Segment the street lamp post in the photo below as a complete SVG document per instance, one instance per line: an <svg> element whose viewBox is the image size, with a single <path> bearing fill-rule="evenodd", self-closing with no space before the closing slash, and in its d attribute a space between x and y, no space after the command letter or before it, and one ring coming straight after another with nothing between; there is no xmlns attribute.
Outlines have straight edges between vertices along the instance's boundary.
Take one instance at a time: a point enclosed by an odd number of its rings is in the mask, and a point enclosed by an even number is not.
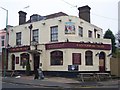
<svg viewBox="0 0 120 90"><path fill-rule="evenodd" d="M31 23L29 27L28 27L30 30L30 46L31 44L31 31L33 27Z"/></svg>
<svg viewBox="0 0 120 90"><path fill-rule="evenodd" d="M6 43L5 47L4 60L4 78L6 75L6 66L7 56L7 52L8 40L8 27L7 29L8 21L8 10L2 7L0 7L2 9L6 11L6 30L5 28L6 32L6 41L5 39Z"/></svg>

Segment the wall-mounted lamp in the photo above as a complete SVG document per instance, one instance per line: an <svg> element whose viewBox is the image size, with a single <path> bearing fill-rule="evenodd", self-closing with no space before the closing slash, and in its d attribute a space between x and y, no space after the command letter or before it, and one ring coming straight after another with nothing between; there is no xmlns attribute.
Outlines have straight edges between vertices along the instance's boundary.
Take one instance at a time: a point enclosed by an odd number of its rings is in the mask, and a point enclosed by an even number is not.
<svg viewBox="0 0 120 90"><path fill-rule="evenodd" d="M7 47L8 48L12 47L8 44Z"/></svg>
<svg viewBox="0 0 120 90"><path fill-rule="evenodd" d="M84 43L84 41L80 41L80 43Z"/></svg>
<svg viewBox="0 0 120 90"><path fill-rule="evenodd" d="M67 37L65 41L68 42L69 42L69 39Z"/></svg>
<svg viewBox="0 0 120 90"><path fill-rule="evenodd" d="M62 22L62 20L60 19L57 20L60 22Z"/></svg>
<svg viewBox="0 0 120 90"><path fill-rule="evenodd" d="M100 44L103 44L101 41Z"/></svg>
<svg viewBox="0 0 120 90"><path fill-rule="evenodd" d="M91 43L89 40L87 43Z"/></svg>
<svg viewBox="0 0 120 90"><path fill-rule="evenodd" d="M42 66L42 63L38 64L41 66Z"/></svg>
<svg viewBox="0 0 120 90"><path fill-rule="evenodd" d="M45 25L45 22L43 22L42 25Z"/></svg>
<svg viewBox="0 0 120 90"><path fill-rule="evenodd" d="M95 55L95 56L99 56L99 52L98 51Z"/></svg>

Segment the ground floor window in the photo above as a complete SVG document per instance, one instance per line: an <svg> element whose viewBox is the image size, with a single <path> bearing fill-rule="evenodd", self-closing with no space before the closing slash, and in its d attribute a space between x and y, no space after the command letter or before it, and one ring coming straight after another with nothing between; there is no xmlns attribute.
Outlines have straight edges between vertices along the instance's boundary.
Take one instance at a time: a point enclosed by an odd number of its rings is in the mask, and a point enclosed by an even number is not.
<svg viewBox="0 0 120 90"><path fill-rule="evenodd" d="M72 60L73 64L74 65L81 65L81 53L72 53L72 58L73 62Z"/></svg>
<svg viewBox="0 0 120 90"><path fill-rule="evenodd" d="M50 53L50 55L51 65L63 65L63 52L61 51L54 51Z"/></svg>
<svg viewBox="0 0 120 90"><path fill-rule="evenodd" d="M29 54L27 53L22 53L20 56L20 65L23 66L23 69L26 65L28 61L29 63Z"/></svg>
<svg viewBox="0 0 120 90"><path fill-rule="evenodd" d="M91 51L86 51L85 54L85 64L88 65L93 65L93 52Z"/></svg>
<svg viewBox="0 0 120 90"><path fill-rule="evenodd" d="M16 64L19 64L19 57L16 57Z"/></svg>

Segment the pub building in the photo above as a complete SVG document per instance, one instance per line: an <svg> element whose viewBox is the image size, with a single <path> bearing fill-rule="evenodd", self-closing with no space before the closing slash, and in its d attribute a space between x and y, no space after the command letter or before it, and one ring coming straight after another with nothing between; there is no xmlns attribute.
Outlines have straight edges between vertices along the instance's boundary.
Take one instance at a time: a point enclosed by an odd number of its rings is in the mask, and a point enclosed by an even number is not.
<svg viewBox="0 0 120 90"><path fill-rule="evenodd" d="M19 11L19 25L17 26L12 27L9 33L9 45L8 49L7 66L7 71L16 70L21 72L26 70L26 62L30 62L31 71L33 71L39 68L41 68L45 74L60 75L73 75L77 73L84 72L110 72L110 62L111 44L111 40L109 39L103 39L103 33L102 29L90 23L90 9L91 9L87 4L86 6L80 7L78 8L79 12L79 17L75 16L67 15L66 13L60 12L44 16L39 15L34 13L31 17L30 15L30 20L26 21L26 16L27 12Z"/></svg>

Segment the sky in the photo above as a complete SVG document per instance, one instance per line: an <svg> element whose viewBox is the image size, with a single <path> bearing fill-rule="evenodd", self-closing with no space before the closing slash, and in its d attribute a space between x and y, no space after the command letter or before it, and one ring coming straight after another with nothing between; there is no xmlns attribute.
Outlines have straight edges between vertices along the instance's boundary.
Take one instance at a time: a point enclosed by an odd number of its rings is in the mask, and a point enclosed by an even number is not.
<svg viewBox="0 0 120 90"><path fill-rule="evenodd" d="M27 17L26 20L28 20L32 14L38 14L43 16L59 12L61 11L69 15L76 16L78 16L78 9L76 8L87 5L91 7L91 23L103 29L103 33L104 32L109 29L115 34L118 32L118 3L120 0L0 0L0 7L2 7L8 10L8 25L17 26L19 23L19 17L18 12L21 10L26 12L27 13ZM0 30L5 28L6 26L6 11L0 8Z"/></svg>

